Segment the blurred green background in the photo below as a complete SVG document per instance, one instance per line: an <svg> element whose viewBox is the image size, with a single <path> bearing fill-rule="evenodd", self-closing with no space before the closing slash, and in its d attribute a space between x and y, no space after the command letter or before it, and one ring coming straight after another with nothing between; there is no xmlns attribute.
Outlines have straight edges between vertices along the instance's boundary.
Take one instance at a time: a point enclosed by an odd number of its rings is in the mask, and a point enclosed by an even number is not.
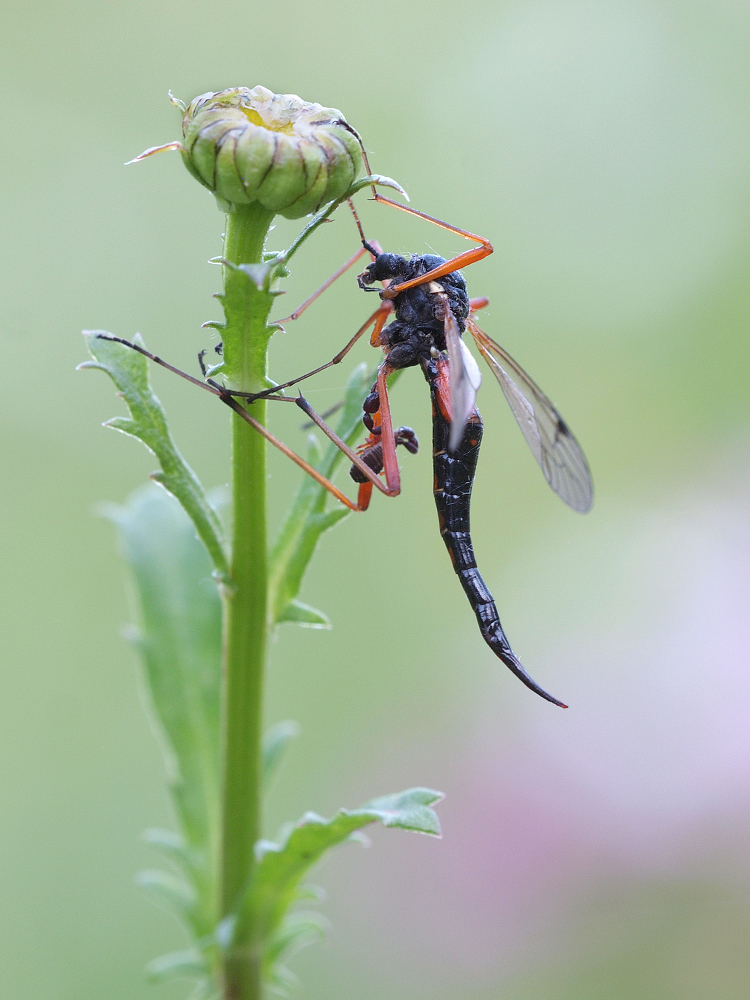
<svg viewBox="0 0 750 1000"><path fill-rule="evenodd" d="M750 313L750 9L731 0L436 2L219 4L158 0L105 3L4 2L0 37L3 119L0 335L7 370L2 391L2 692L0 696L0 941L2 996L54 1000L185 997L186 986L147 986L143 963L184 943L181 929L134 886L134 872L156 861L139 839L143 827L171 824L159 750L149 726L136 658L119 633L133 613L112 527L95 513L101 500L123 500L155 466L143 447L99 426L123 409L105 375L73 370L85 356L79 329L103 327L128 338L139 330L153 350L192 371L210 336L199 323L218 316L219 271L205 261L221 251L222 215L173 154L125 168L121 165L146 147L179 137L179 115L166 98L256 83L340 109L365 137L373 168L400 180L416 207L490 237L497 252L468 271L471 293L492 299L482 323L550 393L588 452L597 489L593 513L578 518L549 492L489 375L479 397L487 431L472 508L477 556L513 645L536 680L572 705L563 713L524 690L485 648L438 535L431 493L428 392L417 370L408 371L392 395L396 420L417 428L424 451L403 458L404 493L396 503L376 497L369 515L351 517L326 537L300 596L331 616L332 632L281 629L272 654L267 719L297 718L303 728L269 802L268 833L310 808L323 813L419 783L445 790L442 842L375 829L372 850L346 845L316 873L335 929L329 944L297 959L303 998L514 1000L740 1000L750 995L750 798L748 317ZM371 307L347 278L272 344L272 375L286 379L333 356ZM152 375L183 451L209 487L227 477L227 413L207 396L161 370ZM360 198L366 233L393 251L453 254L464 241ZM300 301L358 245L344 211L297 260L279 316ZM278 520L299 476L291 464L273 455L271 486ZM309 386L309 399L321 410L338 399L347 373L335 370ZM305 445L294 415L280 407L273 425L293 446ZM282 220L269 245L281 248L297 227ZM364 343L353 361L377 359Z"/></svg>

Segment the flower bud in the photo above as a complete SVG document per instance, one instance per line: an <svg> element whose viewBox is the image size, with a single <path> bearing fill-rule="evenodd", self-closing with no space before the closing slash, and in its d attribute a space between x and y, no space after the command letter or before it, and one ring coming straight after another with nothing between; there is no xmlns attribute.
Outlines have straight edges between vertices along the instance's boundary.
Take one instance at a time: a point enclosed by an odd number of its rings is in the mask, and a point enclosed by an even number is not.
<svg viewBox="0 0 750 1000"><path fill-rule="evenodd" d="M230 212L233 205L246 205L256 201L269 210L291 219L303 217L344 194L355 179L362 165L362 151L359 139L338 110L303 101L295 95L276 95L261 85L252 89L238 88L203 95L193 100L185 111L183 122L184 141L180 148L186 165L192 174L216 195L222 207Z"/></svg>

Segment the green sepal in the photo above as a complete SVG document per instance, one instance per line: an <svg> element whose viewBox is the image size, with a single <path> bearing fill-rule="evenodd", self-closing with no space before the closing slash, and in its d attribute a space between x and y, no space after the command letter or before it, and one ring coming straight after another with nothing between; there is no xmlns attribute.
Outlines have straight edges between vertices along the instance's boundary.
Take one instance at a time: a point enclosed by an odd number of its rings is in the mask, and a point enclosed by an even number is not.
<svg viewBox="0 0 750 1000"><path fill-rule="evenodd" d="M170 89L168 92L168 96L171 103L180 110L183 116L187 109L187 104L180 99L174 96Z"/></svg>
<svg viewBox="0 0 750 1000"><path fill-rule="evenodd" d="M289 745L299 735L299 725L292 720L284 720L274 725L265 733L263 741L262 774L263 787L267 788L279 765Z"/></svg>
<svg viewBox="0 0 750 1000"><path fill-rule="evenodd" d="M94 361L82 363L78 368L98 368L109 374L127 404L131 414L130 418L117 417L107 421L104 425L141 440L158 459L162 469L152 477L178 500L192 521L212 560L217 575L224 580L228 575L228 563L223 541L222 527L216 514L208 501L200 481L178 451L169 431L165 414L160 402L151 389L148 379L148 364L144 356L120 343L109 339L104 331L85 331L84 335ZM136 343L143 344L137 335Z"/></svg>
<svg viewBox="0 0 750 1000"><path fill-rule="evenodd" d="M286 911L295 898L299 882L313 865L332 847L350 838L353 833L375 821L387 826L440 837L439 818L430 807L443 798L442 793L422 788L415 789L375 799L355 810L342 809L330 820L309 812L290 830L281 843L262 841L256 845L257 861L253 877L242 904L239 921L251 927L258 940L268 942L279 926Z"/></svg>
<svg viewBox="0 0 750 1000"><path fill-rule="evenodd" d="M297 600L304 574L322 534L351 512L340 504L326 511L328 491L305 474L289 512L273 546L270 558L270 597L274 623L289 622L316 627L329 627L327 618L319 611L322 621L314 622L301 616L302 605ZM372 381L372 376L364 363L354 369L347 384L343 409L336 427L337 434L351 445L361 431L362 403ZM334 444L330 442L322 456L315 436L311 436L308 461L328 479L345 456Z"/></svg>
<svg viewBox="0 0 750 1000"><path fill-rule="evenodd" d="M395 180L385 175L377 174L372 174L355 181L351 186L344 199L351 197L360 190L374 185L389 188L395 190L408 200L408 196L404 188Z"/></svg>

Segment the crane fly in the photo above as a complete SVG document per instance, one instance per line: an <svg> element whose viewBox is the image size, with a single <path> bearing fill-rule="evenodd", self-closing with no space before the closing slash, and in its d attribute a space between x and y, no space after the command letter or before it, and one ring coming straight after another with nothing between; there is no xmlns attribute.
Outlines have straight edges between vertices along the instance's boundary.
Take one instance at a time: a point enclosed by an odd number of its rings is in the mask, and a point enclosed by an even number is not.
<svg viewBox="0 0 750 1000"><path fill-rule="evenodd" d="M357 278L361 290L380 293L381 304L332 360L301 376L262 392L252 393L228 389L207 376L201 359L205 382L190 376L137 345L111 335L99 335L118 341L216 395L250 425L352 510L366 511L374 487L389 497L400 494L400 476L395 449L400 445L413 454L419 449L416 435L410 427L393 428L387 388L387 377L400 370L419 365L429 386L432 401L434 493L441 535L476 618L483 638L492 651L527 687L554 705L568 707L534 682L514 653L500 622L494 599L478 571L470 530L470 501L484 425L474 402L482 379L479 368L462 337L467 329L496 379L528 445L552 490L572 509L583 513L591 508L594 486L583 450L550 400L509 354L477 325L473 314L488 304L486 299L470 299L460 269L494 252L488 240L382 196L373 190L374 198L478 243L476 247L449 259L430 254L407 257L383 252L378 244L366 240L355 209L350 201L363 247L287 319L295 320L328 286L367 252L373 260ZM301 395L294 397L281 395L282 391L340 362L371 326L370 344L385 352L374 384L363 404L363 422L369 434L365 442L353 451ZM245 406L262 397L295 402L353 463L349 474L360 484L356 503L250 415Z"/></svg>
<svg viewBox="0 0 750 1000"><path fill-rule="evenodd" d="M412 255L409 259L396 254L377 253L373 262L358 277L359 287L366 291L379 281L388 285L380 294L391 303L396 317L389 325L377 327L371 341L386 353L370 395L365 400L363 421L371 434L360 452L372 469L389 473L385 445L392 436L395 443L415 451L414 435L407 427L391 433L389 407L381 394L389 373L419 364L429 386L432 400L434 491L440 530L455 570L477 618L482 637L496 655L533 691L560 707L567 707L547 693L530 677L514 653L503 630L492 595L478 572L470 531L470 500L484 425L474 402L482 379L478 367L461 336L467 329L497 380L519 426L549 485L574 511L588 512L593 498L591 475L582 449L553 404L509 354L480 328L472 316L487 300L470 300L462 273L450 268L456 263L434 255ZM352 466L351 476L360 483L360 506L366 506L373 486ZM375 248L363 241L366 248L375 254Z"/></svg>

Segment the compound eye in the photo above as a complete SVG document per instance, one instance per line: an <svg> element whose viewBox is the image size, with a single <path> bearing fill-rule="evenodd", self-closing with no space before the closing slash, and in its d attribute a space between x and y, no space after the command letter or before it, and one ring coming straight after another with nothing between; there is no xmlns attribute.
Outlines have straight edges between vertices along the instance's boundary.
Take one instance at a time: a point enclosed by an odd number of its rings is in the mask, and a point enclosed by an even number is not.
<svg viewBox="0 0 750 1000"><path fill-rule="evenodd" d="M405 259L396 254L390 253L384 253L379 255L371 266L374 267L377 280L381 281L391 279L402 273L403 267L406 263Z"/></svg>

